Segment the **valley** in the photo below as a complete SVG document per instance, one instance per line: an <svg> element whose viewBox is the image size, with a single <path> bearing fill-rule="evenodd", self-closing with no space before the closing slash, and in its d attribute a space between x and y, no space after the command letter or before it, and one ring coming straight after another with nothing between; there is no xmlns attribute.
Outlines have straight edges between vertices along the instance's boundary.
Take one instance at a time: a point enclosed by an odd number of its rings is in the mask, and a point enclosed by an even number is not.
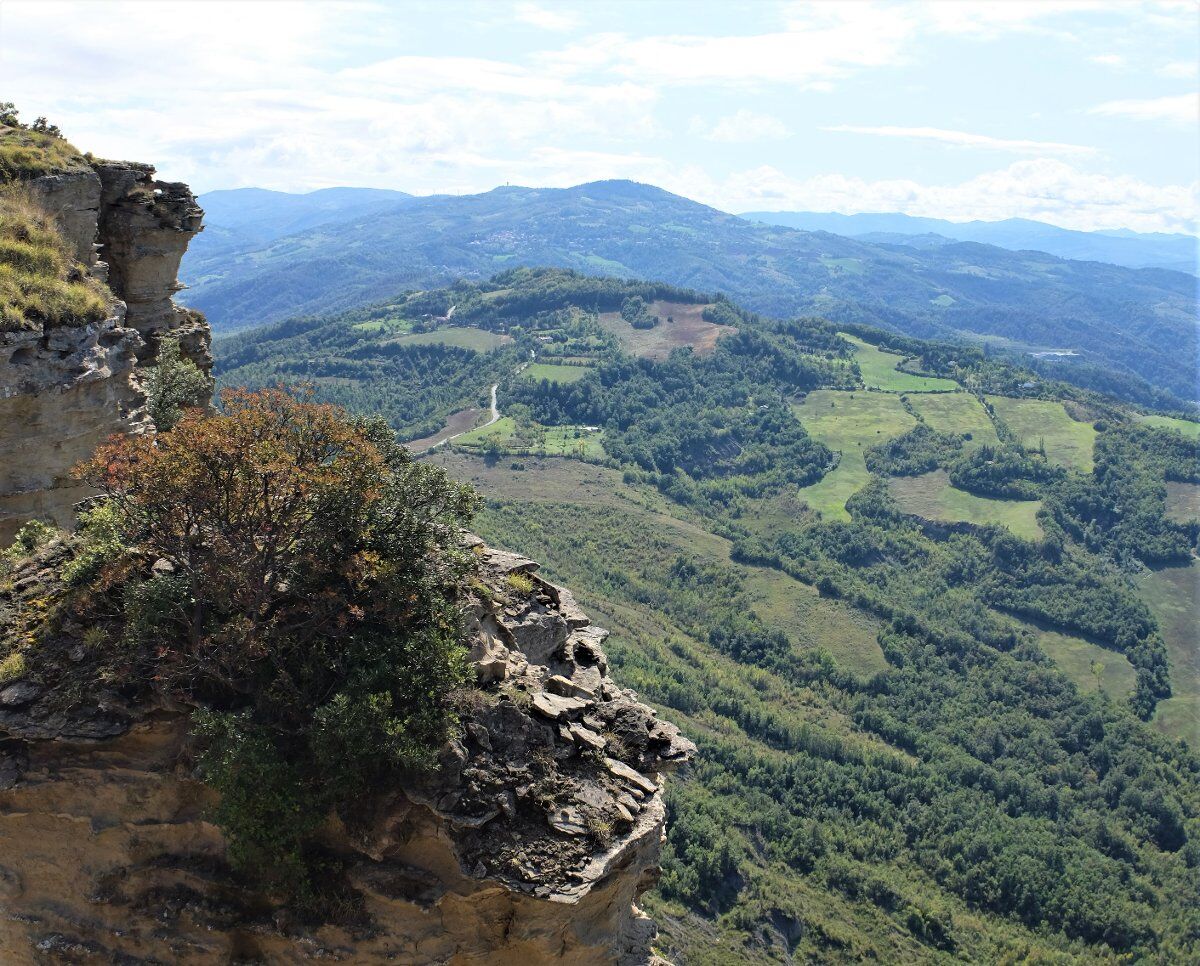
<svg viewBox="0 0 1200 966"><path fill-rule="evenodd" d="M1131 799L1110 806L1114 782L1136 781L1186 812L1200 802L1188 776L1200 697L1193 679L1190 570L1200 526L1184 517L1197 462L1187 420L1130 407L963 348L816 320L776 321L701 292L545 270L514 269L489 282L421 293L321 320L283 324L217 343L222 383L280 374L301 382L314 357L345 383L316 382L316 394L387 414L403 438L432 425L424 460L475 486L487 502L475 528L490 542L535 557L613 632L607 647L616 673L700 745L698 765L672 787L663 883L646 901L661 926L660 948L681 962L707 964L858 958L929 961L961 948L990 961L1022 953L1086 963L1101 949L1185 948L1187 942L1166 893L1191 887L1167 827ZM1160 886L1128 889L1129 866L1087 831L1100 821L1119 828L1130 854L1158 864ZM1073 924L1065 934L1040 926L1050 907ZM1102 762L1117 749L1138 749L1117 772ZM492 384L499 418L485 427Z"/></svg>

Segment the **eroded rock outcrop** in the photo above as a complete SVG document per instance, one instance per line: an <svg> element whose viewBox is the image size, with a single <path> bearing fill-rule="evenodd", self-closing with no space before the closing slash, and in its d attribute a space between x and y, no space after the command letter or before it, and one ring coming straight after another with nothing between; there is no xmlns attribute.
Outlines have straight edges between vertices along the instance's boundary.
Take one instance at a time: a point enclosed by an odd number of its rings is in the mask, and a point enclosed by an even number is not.
<svg viewBox="0 0 1200 966"><path fill-rule="evenodd" d="M86 326L39 326L0 333L0 535L0 547L5 546L23 523L35 517L69 525L73 506L84 494L70 479L70 468L113 432L143 432L150 427L138 367L154 359L159 340L168 332L179 336L182 353L208 372L211 368L210 331L202 315L174 304L178 265L190 239L201 229L202 211L185 185L155 181L150 166L115 162L85 163L82 158L69 168L26 181L24 189L53 218L82 270L108 282L116 299L108 319Z"/></svg>
<svg viewBox="0 0 1200 966"><path fill-rule="evenodd" d="M412 964L630 964L650 962L654 926L636 907L637 896L655 882L665 817L660 775L689 758L694 746L608 678L602 630L591 625L569 593L538 578L534 562L476 544L481 574L464 603L478 685L465 708L462 737L443 748L438 773L382 792L353 828L332 817L324 834L365 910L351 925L308 925L234 877L225 864L225 842L208 817L214 799L192 774L186 709L127 704L117 682L95 682L86 695L70 695L31 677L13 677L0 691L0 946L6 963L290 963L315 960ZM0 629L55 585L53 545L0 588ZM86 664L85 629L67 624L39 647L56 649L62 661Z"/></svg>

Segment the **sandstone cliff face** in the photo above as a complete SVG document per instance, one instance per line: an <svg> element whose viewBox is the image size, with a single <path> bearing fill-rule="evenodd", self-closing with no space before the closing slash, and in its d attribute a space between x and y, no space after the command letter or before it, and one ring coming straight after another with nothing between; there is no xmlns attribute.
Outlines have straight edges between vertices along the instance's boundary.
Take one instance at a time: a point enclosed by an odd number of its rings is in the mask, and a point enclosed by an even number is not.
<svg viewBox="0 0 1200 966"><path fill-rule="evenodd" d="M170 298L178 289L177 268L189 241L201 228L202 212L185 185L156 182L150 166L111 162L98 162L31 180L27 189L54 218L82 268L109 282L117 301L109 318L95 325L0 333L0 523L0 546L5 546L23 523L37 516L68 526L73 504L84 495L69 479L70 468L113 432L143 432L149 428L137 365L153 360L160 337L171 331L178 335L183 353L207 371L211 368L210 333L202 315L175 305Z"/></svg>
<svg viewBox="0 0 1200 966"><path fill-rule="evenodd" d="M349 829L332 817L324 835L366 908L354 926L307 925L230 875L220 831L207 820L212 794L192 776L185 708L128 707L103 683L72 704L37 680L13 679L0 695L0 957L6 963L292 963L311 960L413 964L630 964L650 962L654 925L637 910L636 899L655 880L665 812L659 774L687 759L694 746L608 678L602 630L591 625L567 592L538 578L532 561L480 546L482 585L465 603L479 687L465 715L463 738L444 747L438 774L382 793L364 819ZM0 624L53 585L53 547L0 588ZM67 626L54 642L66 661L87 661L76 629Z"/></svg>

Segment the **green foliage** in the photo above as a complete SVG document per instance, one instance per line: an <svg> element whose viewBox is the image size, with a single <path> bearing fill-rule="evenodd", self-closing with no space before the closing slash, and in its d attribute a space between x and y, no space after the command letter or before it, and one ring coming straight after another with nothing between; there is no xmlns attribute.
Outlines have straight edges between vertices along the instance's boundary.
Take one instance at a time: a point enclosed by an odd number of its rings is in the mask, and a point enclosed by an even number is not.
<svg viewBox="0 0 1200 966"><path fill-rule="evenodd" d="M34 519L23 525L13 537L13 543L0 551L0 565L11 564L22 558L31 554L57 535L59 531L55 527L40 520Z"/></svg>
<svg viewBox="0 0 1200 966"><path fill-rule="evenodd" d="M181 356L178 337L166 336L159 342L156 363L147 373L145 385L149 413L159 433L169 431L178 422L186 408L205 404L212 388L210 380L194 362Z"/></svg>
<svg viewBox="0 0 1200 966"><path fill-rule="evenodd" d="M995 447L986 444L949 464L949 477L954 486L979 495L1003 499L1034 500L1040 497L1045 484L1066 478L1062 468L1048 462L1043 454L1029 452L1017 444L1010 443Z"/></svg>
<svg viewBox="0 0 1200 966"><path fill-rule="evenodd" d="M81 512L79 516L79 531L77 549L63 571L64 582L70 586L81 586L91 582L105 566L118 560L128 552L129 546L123 527L123 519L116 506L106 502L100 502Z"/></svg>
<svg viewBox="0 0 1200 966"><path fill-rule="evenodd" d="M864 455L866 466L873 474L900 476L916 476L946 465L963 450L963 437L936 432L922 421L907 433L867 450Z"/></svg>
<svg viewBox="0 0 1200 966"><path fill-rule="evenodd" d="M255 722L250 712L226 713L200 709L193 714L193 731L202 748L198 763L202 777L221 796L214 817L227 836L229 861L238 869L249 872L284 891L307 898L312 889L306 844L325 819L320 793L281 752L270 731Z"/></svg>
<svg viewBox="0 0 1200 966"><path fill-rule="evenodd" d="M303 402L280 392L224 395L221 414L190 410L167 435L115 438L79 471L108 498L85 518L79 553L70 566L69 580L97 595L124 586L120 611L125 632L111 650L136 682L162 690L173 700L212 708L197 720L202 773L224 795L216 817L230 836L232 860L245 873L263 877L302 904L316 901L321 855L312 833L332 808L347 814L380 782L403 771L428 769L457 723L449 695L468 681L457 600L476 558L461 546L459 534L476 504L473 494L433 467L415 463L381 420L352 420L333 408Z"/></svg>

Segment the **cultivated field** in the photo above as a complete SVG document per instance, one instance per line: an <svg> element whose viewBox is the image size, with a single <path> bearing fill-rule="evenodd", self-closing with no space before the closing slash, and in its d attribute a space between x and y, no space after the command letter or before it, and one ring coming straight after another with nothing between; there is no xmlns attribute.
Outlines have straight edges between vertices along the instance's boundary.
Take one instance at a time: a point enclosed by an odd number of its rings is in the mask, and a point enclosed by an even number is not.
<svg viewBox="0 0 1200 966"><path fill-rule="evenodd" d="M831 449L841 453L839 465L818 482L799 491L799 497L812 508L833 519L849 519L845 506L846 500L869 481L870 475L864 463L864 450L904 433L915 425L915 420L903 407L897 396L884 393L857 391L818 390L809 394L803 402L794 406L795 413L810 434Z"/></svg>
<svg viewBox="0 0 1200 966"><path fill-rule="evenodd" d="M1196 748L1200 748L1200 648L1197 641L1197 629L1200 625L1200 563L1194 562L1189 566L1168 567L1142 574L1137 579L1138 590L1158 621L1168 651L1172 697L1159 702L1153 724L1166 734L1191 740Z"/></svg>
<svg viewBox="0 0 1200 966"><path fill-rule="evenodd" d="M860 368L865 386L891 392L950 392L959 388L958 384L952 380L936 377L915 375L896 369L906 358L899 354L887 352L847 333L839 333L856 346L855 358Z"/></svg>
<svg viewBox="0 0 1200 966"><path fill-rule="evenodd" d="M489 414L487 410L471 407L451 414L447 419L445 426L435 434L419 439L412 440L403 444L414 452L419 453L439 444L449 437L464 433L482 421L486 419Z"/></svg>
<svg viewBox="0 0 1200 966"><path fill-rule="evenodd" d="M1071 418L1061 402L993 396L988 396L988 401L1012 433L1026 448L1036 449L1043 443L1049 461L1073 470L1089 473L1093 470L1093 449L1096 431L1090 423L1078 422Z"/></svg>
<svg viewBox="0 0 1200 966"><path fill-rule="evenodd" d="M889 487L897 503L903 511L928 519L950 522L965 522L979 525L992 524L1004 526L1017 536L1030 540L1038 540L1043 534L1035 516L1041 505L1041 501L1000 500L978 496L952 486L945 471L941 469L915 477L890 478Z"/></svg>
<svg viewBox="0 0 1200 966"><path fill-rule="evenodd" d="M494 333L475 328L453 326L428 332L404 335L387 341L402 345L420 345L439 344L454 347L469 349L479 352L488 351L513 341L511 336Z"/></svg>
<svg viewBox="0 0 1200 966"><path fill-rule="evenodd" d="M707 305L659 301L648 304L648 311L662 320L657 326L644 330L635 329L616 312L600 313L599 320L605 329L616 335L625 351L636 356L664 360L676 347L691 346L699 354L711 352L720 336L737 331L734 327L717 325L704 319L702 314ZM668 317L673 318L674 322L667 322Z"/></svg>
<svg viewBox="0 0 1200 966"><path fill-rule="evenodd" d="M553 383L571 383L580 380L591 371L591 367L580 365L565 365L545 363L532 363L522 371L521 378L533 381L547 380Z"/></svg>
<svg viewBox="0 0 1200 966"><path fill-rule="evenodd" d="M928 426L935 431L950 434L970 434L971 438L965 445L970 450L986 444L998 444L998 439L991 420L978 398L964 391L938 393L913 393L907 400L923 418Z"/></svg>
<svg viewBox="0 0 1200 966"><path fill-rule="evenodd" d="M605 454L601 442L603 432L573 425L544 427L535 425L522 430L511 417L501 417L498 421L470 432L453 441L451 445L471 450L483 451L495 443L500 453L515 455L572 456L589 459L603 459Z"/></svg>

